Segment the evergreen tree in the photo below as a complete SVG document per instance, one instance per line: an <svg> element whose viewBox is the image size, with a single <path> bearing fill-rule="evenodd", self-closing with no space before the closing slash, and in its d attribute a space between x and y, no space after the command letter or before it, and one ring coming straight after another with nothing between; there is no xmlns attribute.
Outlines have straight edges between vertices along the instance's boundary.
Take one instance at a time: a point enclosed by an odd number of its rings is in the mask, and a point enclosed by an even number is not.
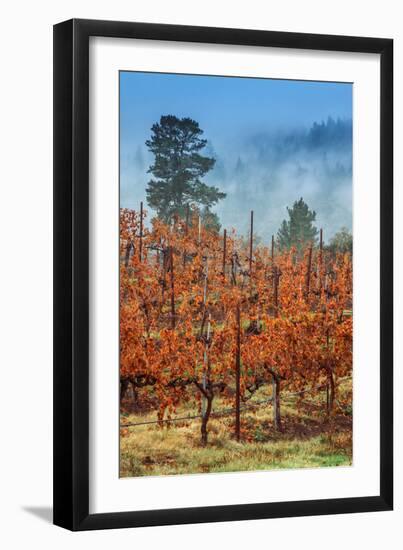
<svg viewBox="0 0 403 550"><path fill-rule="evenodd" d="M287 207L289 220L283 220L277 234L277 241L278 245L281 250L288 249L294 246L299 251L303 250L308 244L316 245L317 241L318 230L313 224L316 218L316 211L310 211L308 206L301 197L299 200L294 202L292 208Z"/></svg>
<svg viewBox="0 0 403 550"><path fill-rule="evenodd" d="M174 214L184 218L188 205L200 211L202 216L207 217L210 221L215 220L217 226L218 220L216 214L212 213L210 208L227 195L214 186L209 186L201 181L204 175L212 169L215 163L215 159L201 154L208 141L201 138L203 132L196 121L189 118L180 119L173 115L161 116L160 121L151 127L151 139L146 141L146 145L154 155L155 159L148 171L155 179L150 180L146 189L147 199L149 206L156 210L158 217L168 222Z"/></svg>
<svg viewBox="0 0 403 550"><path fill-rule="evenodd" d="M353 239L352 235L346 227L342 227L340 231L335 234L330 241L328 246L326 247L330 252L334 254L338 252L343 253L348 253L346 252L352 253L353 247Z"/></svg>
<svg viewBox="0 0 403 550"><path fill-rule="evenodd" d="M201 217L203 226L210 231L219 232L221 227L218 215L210 210L209 207L205 207L200 210L199 208L199 213Z"/></svg>

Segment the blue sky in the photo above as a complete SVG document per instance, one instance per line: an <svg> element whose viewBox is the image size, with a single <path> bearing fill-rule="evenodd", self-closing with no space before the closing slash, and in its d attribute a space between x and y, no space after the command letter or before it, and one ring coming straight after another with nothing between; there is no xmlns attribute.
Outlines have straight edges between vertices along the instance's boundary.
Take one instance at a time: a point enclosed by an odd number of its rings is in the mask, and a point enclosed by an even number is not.
<svg viewBox="0 0 403 550"><path fill-rule="evenodd" d="M150 128L162 115L171 114L181 117L190 117L198 121L208 142L208 151L217 158L216 167L205 179L227 192L227 197L216 209L224 224L244 231L244 225L240 217L247 201L250 207L261 211L259 229L264 239L276 230L282 218L286 217L285 207L305 193L307 203L318 211L318 221L327 228L328 236L344 225L351 228L351 146L352 84L338 83L148 73L120 72L120 147L121 169L121 205L134 208L145 196L145 187L150 176L146 171L152 159L144 143L150 136ZM321 146L312 147L314 123L325 125L316 128L316 135L323 136ZM332 199L336 210L329 220ZM268 205L263 209L262 202Z"/></svg>

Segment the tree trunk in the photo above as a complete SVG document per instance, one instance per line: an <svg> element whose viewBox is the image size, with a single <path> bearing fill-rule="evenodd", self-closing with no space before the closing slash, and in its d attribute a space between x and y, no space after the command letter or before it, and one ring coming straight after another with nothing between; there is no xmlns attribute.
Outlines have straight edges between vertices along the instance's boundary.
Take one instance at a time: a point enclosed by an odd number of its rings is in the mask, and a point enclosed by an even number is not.
<svg viewBox="0 0 403 550"><path fill-rule="evenodd" d="M157 418L159 427L162 429L164 426L164 418L166 407L167 406L162 406L164 407L160 407L157 413Z"/></svg>
<svg viewBox="0 0 403 550"><path fill-rule="evenodd" d="M131 249L132 248L132 244L130 241L126 246L125 261L125 265L126 269L127 269L129 265Z"/></svg>
<svg viewBox="0 0 403 550"><path fill-rule="evenodd" d="M335 385L333 373L330 369L327 370L328 384L328 391L327 408L327 412L328 416L330 416L333 410L334 403L335 397Z"/></svg>
<svg viewBox="0 0 403 550"><path fill-rule="evenodd" d="M206 401L206 409L202 417L201 430L201 442L202 446L206 446L208 441L208 437L207 426L210 416L212 408L212 403L213 397L211 396L207 396Z"/></svg>
<svg viewBox="0 0 403 550"><path fill-rule="evenodd" d="M122 401L125 396L129 385L129 381L128 380L124 378L125 379L121 379L120 386L120 402L122 402Z"/></svg>
<svg viewBox="0 0 403 550"><path fill-rule="evenodd" d="M280 378L272 374L273 401L273 422L275 430L282 432L283 430L281 419L280 400Z"/></svg>
<svg viewBox="0 0 403 550"><path fill-rule="evenodd" d="M136 406L137 404L137 389L134 383L131 384L132 392L132 397L133 405Z"/></svg>

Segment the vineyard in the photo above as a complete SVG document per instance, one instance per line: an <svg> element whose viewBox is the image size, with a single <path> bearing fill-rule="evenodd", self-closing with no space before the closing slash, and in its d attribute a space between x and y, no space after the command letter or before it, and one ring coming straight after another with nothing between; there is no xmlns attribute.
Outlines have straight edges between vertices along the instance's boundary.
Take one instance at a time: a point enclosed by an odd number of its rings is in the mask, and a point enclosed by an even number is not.
<svg viewBox="0 0 403 550"><path fill-rule="evenodd" d="M169 224L156 217L148 222L142 203L139 211L120 209L120 392L121 414L121 476L204 471L222 471L347 464L351 464L352 355L352 254L327 251L321 230L319 244L307 244L280 251L273 237L269 246L260 243L255 234L253 211L248 220L250 227L247 237L238 235L234 230L217 231L203 224L196 210L188 208L183 219L176 215ZM289 456L303 452L305 459L295 457L291 466ZM327 454L340 457L330 460L320 459ZM178 466L180 452L184 464Z"/></svg>

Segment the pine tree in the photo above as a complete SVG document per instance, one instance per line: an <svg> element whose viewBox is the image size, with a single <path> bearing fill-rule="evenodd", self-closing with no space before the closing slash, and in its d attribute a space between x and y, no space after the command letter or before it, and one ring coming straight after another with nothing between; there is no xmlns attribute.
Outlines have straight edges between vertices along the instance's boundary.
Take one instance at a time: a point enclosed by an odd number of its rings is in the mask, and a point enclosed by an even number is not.
<svg viewBox="0 0 403 550"><path fill-rule="evenodd" d="M277 242L280 249L285 250L294 246L299 251L303 250L308 244L316 245L317 241L318 230L313 224L316 218L316 211L310 211L308 206L304 201L302 197L299 200L294 202L292 208L287 207L289 220L283 220L277 234Z"/></svg>
<svg viewBox="0 0 403 550"><path fill-rule="evenodd" d="M146 145L155 157L154 162L147 171L156 178L149 181L146 191L148 205L157 211L158 217L168 223L175 214L184 217L188 206L205 213L209 218L217 216L211 212L210 208L227 195L214 186L209 186L200 180L214 167L215 159L201 154L208 141L201 138L203 132L196 121L189 118L180 119L173 115L161 116L160 122L153 125L151 129L152 134L150 139L146 141Z"/></svg>

